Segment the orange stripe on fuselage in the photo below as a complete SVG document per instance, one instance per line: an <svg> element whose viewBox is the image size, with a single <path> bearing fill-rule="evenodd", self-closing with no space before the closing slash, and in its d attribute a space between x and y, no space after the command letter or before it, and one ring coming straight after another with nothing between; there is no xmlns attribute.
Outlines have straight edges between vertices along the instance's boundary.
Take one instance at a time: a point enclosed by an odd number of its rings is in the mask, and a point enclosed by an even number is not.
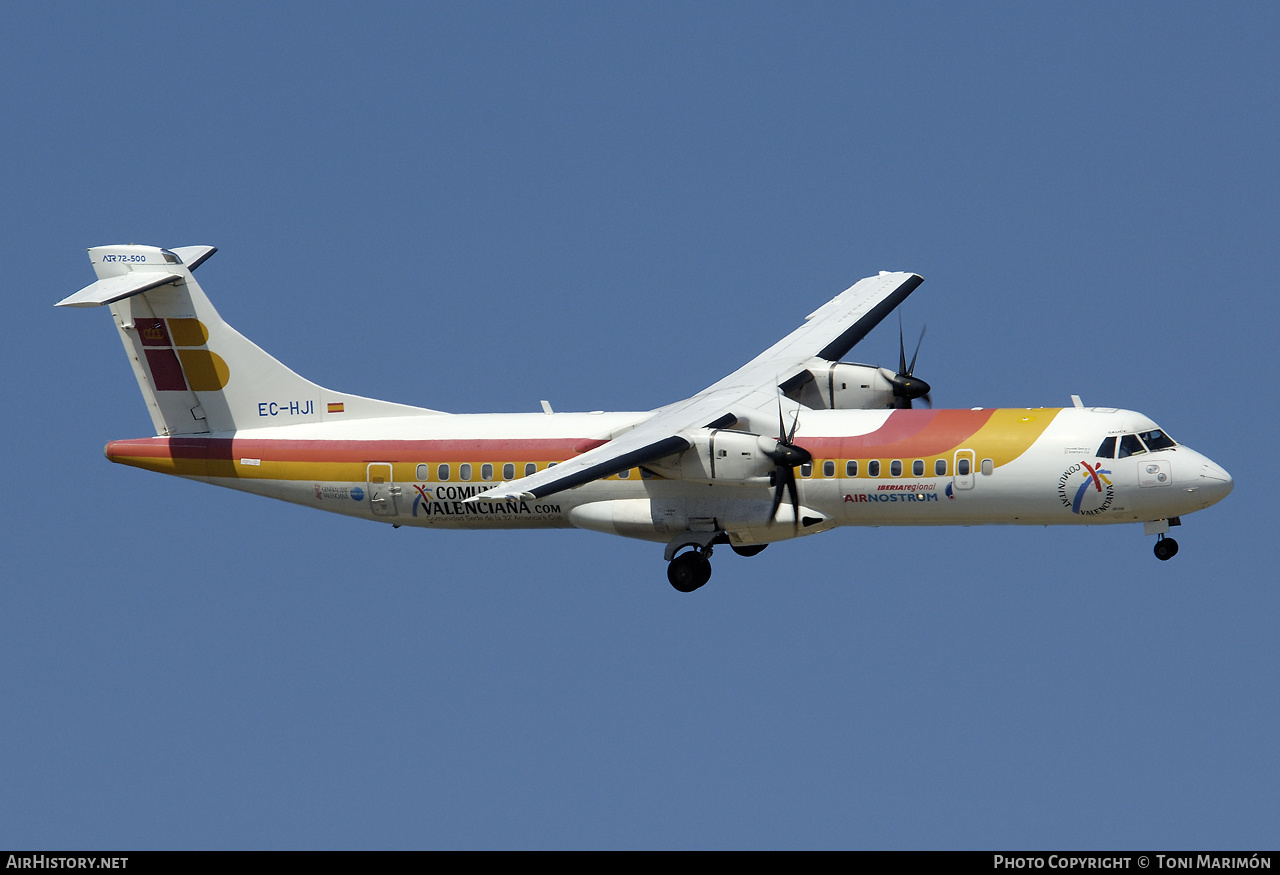
<svg viewBox="0 0 1280 875"><path fill-rule="evenodd" d="M867 434L855 436L811 437L800 436L797 441L817 459L924 459L950 456L956 449L967 448L976 450L999 465L1018 457L1029 448L1055 418L1060 408L1047 409L917 410L901 410L892 412L879 429Z"/></svg>
<svg viewBox="0 0 1280 875"><path fill-rule="evenodd" d="M969 446L979 451L979 458L991 458L997 467L1007 464L1020 456L1028 450L1056 418L1062 408L1041 408L1037 409L996 409L987 424L972 436Z"/></svg>
<svg viewBox="0 0 1280 875"><path fill-rule="evenodd" d="M564 460L599 445L599 441L579 438L537 439L427 440L272 440L241 438L156 437L109 442L105 451L110 461L163 473L185 476L294 480L365 481L367 463L390 462L395 466L393 477L398 481L416 481L414 466L425 463L434 463L539 462L539 466ZM241 465L241 459L254 459L257 465Z"/></svg>
<svg viewBox="0 0 1280 875"><path fill-rule="evenodd" d="M540 471L548 462L560 462L600 445L602 441L580 438L443 440L293 440L244 438L156 437L109 442L105 453L111 461L158 472L182 476L354 482L366 480L366 466L373 462L392 463L394 480L404 482L418 481L416 465L431 463L431 480L436 479L436 464L537 463ZM800 437L796 440L818 460L946 458L959 448L973 449L999 466L1015 459L1028 449L1055 418L1060 409L999 409L991 410L895 410L877 430L860 436Z"/></svg>
<svg viewBox="0 0 1280 875"><path fill-rule="evenodd" d="M864 435L803 439L799 440L815 457L848 459L869 458L919 458L948 453L968 440L991 419L994 410L899 410L891 413L879 429Z"/></svg>

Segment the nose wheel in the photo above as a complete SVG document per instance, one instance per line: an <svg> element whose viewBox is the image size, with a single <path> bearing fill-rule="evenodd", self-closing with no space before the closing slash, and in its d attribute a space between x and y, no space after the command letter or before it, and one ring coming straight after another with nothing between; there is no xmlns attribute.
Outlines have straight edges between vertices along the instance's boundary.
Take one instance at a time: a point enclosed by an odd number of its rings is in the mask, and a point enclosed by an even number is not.
<svg viewBox="0 0 1280 875"><path fill-rule="evenodd" d="M1154 553L1157 558L1162 561L1167 561L1177 554L1178 550L1178 542L1173 539L1160 534L1154 548Z"/></svg>
<svg viewBox="0 0 1280 875"><path fill-rule="evenodd" d="M677 556L668 564L668 580L676 590L685 593L692 592L707 583L711 575L712 569L709 559L710 549L706 549L706 555L701 551L694 550Z"/></svg>

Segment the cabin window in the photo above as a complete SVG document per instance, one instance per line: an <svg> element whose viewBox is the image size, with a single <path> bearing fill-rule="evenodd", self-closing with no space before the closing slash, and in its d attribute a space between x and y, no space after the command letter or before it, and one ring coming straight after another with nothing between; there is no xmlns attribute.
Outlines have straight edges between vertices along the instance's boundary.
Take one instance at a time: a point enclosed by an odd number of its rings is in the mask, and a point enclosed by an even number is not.
<svg viewBox="0 0 1280 875"><path fill-rule="evenodd" d="M424 463L417 465L415 474L418 481L425 481L429 480L429 465Z"/></svg>
<svg viewBox="0 0 1280 875"><path fill-rule="evenodd" d="M1121 438L1117 458L1124 458L1135 455L1146 454L1146 449L1136 434L1128 434Z"/></svg>
<svg viewBox="0 0 1280 875"><path fill-rule="evenodd" d="M1177 443L1160 430L1156 430L1139 433L1139 436L1145 444L1149 450L1153 452L1174 447Z"/></svg>
<svg viewBox="0 0 1280 875"><path fill-rule="evenodd" d="M447 464L440 464L437 469L437 479L441 481L448 481L450 477L450 466Z"/></svg>
<svg viewBox="0 0 1280 875"><path fill-rule="evenodd" d="M459 472L460 480L465 481L471 480L472 474L472 466L468 463L464 463L460 465Z"/></svg>
<svg viewBox="0 0 1280 875"><path fill-rule="evenodd" d="M813 465L811 461L800 466L800 470L801 476L806 478L811 477L813 470Z"/></svg>
<svg viewBox="0 0 1280 875"><path fill-rule="evenodd" d="M980 468L982 474L987 475L993 474L994 464L992 459L982 459Z"/></svg>
<svg viewBox="0 0 1280 875"><path fill-rule="evenodd" d="M868 476L874 478L880 476L881 465L879 460L870 460L868 463Z"/></svg>
<svg viewBox="0 0 1280 875"><path fill-rule="evenodd" d="M912 465L912 477L923 477L925 470L925 464L923 460L915 460Z"/></svg>
<svg viewBox="0 0 1280 875"><path fill-rule="evenodd" d="M509 481L514 479L515 473L515 467L513 463L505 463L502 470L503 479Z"/></svg>
<svg viewBox="0 0 1280 875"><path fill-rule="evenodd" d="M627 469L617 473L618 479L629 479L631 475L631 469Z"/></svg>
<svg viewBox="0 0 1280 875"><path fill-rule="evenodd" d="M957 476L968 476L971 472L971 461L967 458L961 458L957 460Z"/></svg>
<svg viewBox="0 0 1280 875"><path fill-rule="evenodd" d="M524 476L530 476L537 472L537 467L536 463L529 462L525 464L524 471Z"/></svg>
<svg viewBox="0 0 1280 875"><path fill-rule="evenodd" d="M890 464L890 475L893 477L898 477L902 476L903 470L902 462L899 460L893 460Z"/></svg>
<svg viewBox="0 0 1280 875"><path fill-rule="evenodd" d="M486 463L482 465L481 472L481 479L485 481L489 481L493 479L493 475L494 469L492 464Z"/></svg>
<svg viewBox="0 0 1280 875"><path fill-rule="evenodd" d="M833 460L826 460L823 464L823 477L833 477L835 474L835 464Z"/></svg>
<svg viewBox="0 0 1280 875"><path fill-rule="evenodd" d="M1105 458L1109 459L1114 457L1117 439L1114 435L1104 439L1097 451L1096 456L1100 458Z"/></svg>
<svg viewBox="0 0 1280 875"><path fill-rule="evenodd" d="M846 462L845 471L846 477L856 477L858 473L858 464L856 460L850 460Z"/></svg>
<svg viewBox="0 0 1280 875"><path fill-rule="evenodd" d="M947 463L945 459L939 459L935 461L934 470L936 476L941 477L946 475L947 469Z"/></svg>

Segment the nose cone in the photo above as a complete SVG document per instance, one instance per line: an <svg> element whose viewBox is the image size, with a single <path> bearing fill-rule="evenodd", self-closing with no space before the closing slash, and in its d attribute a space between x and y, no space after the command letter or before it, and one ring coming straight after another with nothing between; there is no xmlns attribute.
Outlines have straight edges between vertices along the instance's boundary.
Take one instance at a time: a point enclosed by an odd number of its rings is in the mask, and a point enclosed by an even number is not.
<svg viewBox="0 0 1280 875"><path fill-rule="evenodd" d="M1200 491L1209 499L1209 503L1215 503L1226 497L1233 489L1234 484L1233 479L1227 471L1213 461L1205 459L1200 469Z"/></svg>

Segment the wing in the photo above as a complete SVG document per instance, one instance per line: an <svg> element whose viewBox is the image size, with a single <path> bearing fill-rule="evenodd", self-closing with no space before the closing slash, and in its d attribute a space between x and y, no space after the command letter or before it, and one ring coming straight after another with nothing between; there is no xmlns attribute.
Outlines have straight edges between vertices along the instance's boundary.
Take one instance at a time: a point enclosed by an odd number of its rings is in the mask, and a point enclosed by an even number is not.
<svg viewBox="0 0 1280 875"><path fill-rule="evenodd" d="M535 474L509 482L468 499L478 501L541 498L682 451L694 445L690 435L702 428L728 428L747 412L766 410L776 403L778 386L809 366L815 358L837 362L924 281L918 274L884 271L877 276L863 279L809 315L805 323L736 371L689 398L658 409L631 430L601 446Z"/></svg>

